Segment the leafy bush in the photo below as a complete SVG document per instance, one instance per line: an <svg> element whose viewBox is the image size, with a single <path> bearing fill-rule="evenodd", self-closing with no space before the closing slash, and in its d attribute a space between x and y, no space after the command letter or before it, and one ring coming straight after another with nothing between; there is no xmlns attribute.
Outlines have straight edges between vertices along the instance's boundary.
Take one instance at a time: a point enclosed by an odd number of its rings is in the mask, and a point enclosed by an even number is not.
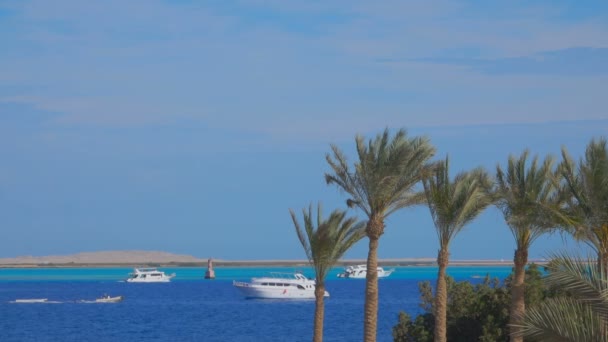
<svg viewBox="0 0 608 342"><path fill-rule="evenodd" d="M468 281L455 282L450 276L447 280L448 298L447 323L447 340L456 342L465 341L509 341L508 323L509 319L510 292L511 274L502 284L497 278L491 279L487 275L481 283L474 285ZM420 342L433 341L434 321L435 323L433 289L429 281L419 283L421 301L420 306L424 312L412 320L408 313L400 312L398 318L398 323L393 328L393 337L395 342ZM542 281L542 273L536 265L531 264L526 271L526 305L532 307L540 303L549 294Z"/></svg>

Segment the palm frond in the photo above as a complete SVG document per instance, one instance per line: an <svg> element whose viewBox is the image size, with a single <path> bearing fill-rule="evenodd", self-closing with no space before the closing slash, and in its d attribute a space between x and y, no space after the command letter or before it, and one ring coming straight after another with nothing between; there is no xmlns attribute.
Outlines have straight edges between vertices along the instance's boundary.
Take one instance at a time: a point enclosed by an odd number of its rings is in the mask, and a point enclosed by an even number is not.
<svg viewBox="0 0 608 342"><path fill-rule="evenodd" d="M608 341L608 278L603 269L598 269L589 258L585 259L568 255L562 251L551 255L549 266L549 274L544 278L547 285L556 287L568 294L560 297L546 299L539 305L528 310L521 323L521 335L534 340L545 341Z"/></svg>
<svg viewBox="0 0 608 342"><path fill-rule="evenodd" d="M566 297L559 297L547 299L535 307L528 309L521 325L521 335L532 340L537 341L556 342L565 341L580 342L578 341L599 342L606 342L606 334L605 324L593 311L589 306L584 305L572 298Z"/></svg>
<svg viewBox="0 0 608 342"><path fill-rule="evenodd" d="M297 219L295 212L290 208L290 214L299 240L306 254L308 259L311 260L312 258L312 253L310 243L310 238L306 230L302 227ZM307 211L303 210L303 215L306 219L306 212ZM306 226L306 221L304 225Z"/></svg>
<svg viewBox="0 0 608 342"><path fill-rule="evenodd" d="M595 267L595 263L588 258L585 260L578 258L569 256L565 253L556 253L551 256L551 271L545 279L546 283L550 286L555 286L567 291L580 302L587 305L608 323L608 278L603 268L602 269Z"/></svg>
<svg viewBox="0 0 608 342"><path fill-rule="evenodd" d="M327 173L326 172L325 177L327 184L336 184L340 190L341 190L352 196L351 202L361 208L368 216L371 214L364 188L360 184L361 177L355 172L351 172L346 158L339 148L335 145L331 145L333 156L329 154L326 155L326 160L333 171L333 174Z"/></svg>

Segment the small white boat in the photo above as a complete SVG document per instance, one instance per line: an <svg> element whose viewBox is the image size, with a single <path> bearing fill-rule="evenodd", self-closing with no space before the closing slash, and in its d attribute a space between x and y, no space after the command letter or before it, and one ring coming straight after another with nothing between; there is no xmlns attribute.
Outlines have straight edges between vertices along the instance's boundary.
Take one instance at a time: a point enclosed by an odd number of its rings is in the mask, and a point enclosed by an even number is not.
<svg viewBox="0 0 608 342"><path fill-rule="evenodd" d="M42 298L38 299L17 299L16 298L15 303L44 303L48 302L48 299L46 298Z"/></svg>
<svg viewBox="0 0 608 342"><path fill-rule="evenodd" d="M118 296L112 297L108 295L104 295L104 296L95 300L95 302L100 303L114 303L119 302L123 300L123 296Z"/></svg>
<svg viewBox="0 0 608 342"><path fill-rule="evenodd" d="M282 299L315 299L315 280L306 278L302 273L271 273L271 277L252 278L250 283L233 281L233 285L239 289L244 295L247 298ZM328 298L329 294L326 290L324 296Z"/></svg>
<svg viewBox="0 0 608 342"><path fill-rule="evenodd" d="M144 283L161 282L170 282L171 278L175 277L175 273L168 275L161 271L155 268L135 268L133 273L130 273L126 281L129 282L140 282Z"/></svg>
<svg viewBox="0 0 608 342"><path fill-rule="evenodd" d="M343 273L338 274L337 276L343 278L353 278L357 279L366 278L367 270L366 265L356 265L352 266L349 266L345 268ZM394 271L395 269L385 270L381 267L377 267L378 278L384 278L390 276Z"/></svg>

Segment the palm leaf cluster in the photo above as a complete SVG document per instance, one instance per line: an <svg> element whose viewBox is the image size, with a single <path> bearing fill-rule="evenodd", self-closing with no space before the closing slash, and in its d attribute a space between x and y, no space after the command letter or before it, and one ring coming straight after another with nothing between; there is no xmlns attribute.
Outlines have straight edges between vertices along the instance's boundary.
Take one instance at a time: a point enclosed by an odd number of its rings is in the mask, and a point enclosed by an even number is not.
<svg viewBox="0 0 608 342"><path fill-rule="evenodd" d="M539 157L535 155L528 166L529 151L525 150L518 159L511 155L505 172L498 165L496 176L497 207L502 211L506 221L520 248L528 249L533 241L549 229L554 227L554 209L550 206L557 201L556 184L553 177L553 158L549 156L539 163Z"/></svg>
<svg viewBox="0 0 608 342"><path fill-rule="evenodd" d="M602 270L592 266L593 262L571 257L565 254L559 254L554 257L551 263L550 272L545 279L547 285L564 291L569 295L547 299L526 312L519 331L522 336L538 341L608 341L608 279L606 273Z"/></svg>
<svg viewBox="0 0 608 342"><path fill-rule="evenodd" d="M345 253L350 248L358 241L365 236L365 222L358 222L356 217L346 218L346 211L334 210L327 219L323 219L321 203L319 204L316 217L313 216L312 205L309 206L308 210L302 209L303 222L302 226L298 220L294 211L290 209L290 212L298 238L304 249L308 259L314 267L318 283L322 284L328 272Z"/></svg>
<svg viewBox="0 0 608 342"><path fill-rule="evenodd" d="M358 160L351 169L345 156L337 146L331 145L333 155L327 155L326 159L334 173L324 175L328 184L334 183L342 190L352 196L347 202L350 207L357 206L369 217L376 215L388 216L395 211L413 204L419 204L423 199L422 195L413 191L415 185L420 181L429 160L434 154L435 150L426 137L416 137L408 138L405 130L401 129L392 138L387 128L383 133L378 135L366 144L363 136L356 135L356 145Z"/></svg>
<svg viewBox="0 0 608 342"><path fill-rule="evenodd" d="M491 184L490 178L481 167L468 172L461 172L451 181L449 175L449 159L446 160L435 165L433 175L423 179L423 185L431 215L435 225L441 248L447 248L452 240L466 225L477 217L483 209L492 203L492 199L488 194Z"/></svg>
<svg viewBox="0 0 608 342"><path fill-rule="evenodd" d="M608 260L608 155L607 142L605 137L597 140L593 139L587 146L584 157L576 164L565 149L562 149L563 161L560 165L559 172L563 180L561 192L565 202L563 208L568 228L574 237L587 243L597 252L601 262L605 264Z"/></svg>

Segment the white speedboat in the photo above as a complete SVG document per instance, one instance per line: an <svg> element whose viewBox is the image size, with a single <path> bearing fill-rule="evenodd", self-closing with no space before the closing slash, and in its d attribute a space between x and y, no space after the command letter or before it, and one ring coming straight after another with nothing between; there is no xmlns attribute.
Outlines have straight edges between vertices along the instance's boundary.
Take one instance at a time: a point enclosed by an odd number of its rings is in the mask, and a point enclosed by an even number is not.
<svg viewBox="0 0 608 342"><path fill-rule="evenodd" d="M343 273L338 274L338 277L345 278L355 278L357 279L366 278L367 270L366 265L356 265L352 266L349 266L345 268ZM395 271L393 270L395 269L385 270L381 267L377 267L378 278L382 278L390 276L391 273Z"/></svg>
<svg viewBox="0 0 608 342"><path fill-rule="evenodd" d="M168 275L161 271L155 268L135 268L133 273L129 273L129 278L125 281L130 282L140 282L144 283L161 282L170 282L171 278L175 277L175 273Z"/></svg>
<svg viewBox="0 0 608 342"><path fill-rule="evenodd" d="M287 299L315 299L315 280L306 278L302 273L271 273L271 277L252 278L250 283L234 281L233 285L239 289L244 294L246 298ZM324 296L328 298L329 294L326 290Z"/></svg>
<svg viewBox="0 0 608 342"><path fill-rule="evenodd" d="M104 296L95 300L95 302L100 303L114 303L119 302L123 300L123 298L122 296L118 296L112 297L108 295L104 295Z"/></svg>

